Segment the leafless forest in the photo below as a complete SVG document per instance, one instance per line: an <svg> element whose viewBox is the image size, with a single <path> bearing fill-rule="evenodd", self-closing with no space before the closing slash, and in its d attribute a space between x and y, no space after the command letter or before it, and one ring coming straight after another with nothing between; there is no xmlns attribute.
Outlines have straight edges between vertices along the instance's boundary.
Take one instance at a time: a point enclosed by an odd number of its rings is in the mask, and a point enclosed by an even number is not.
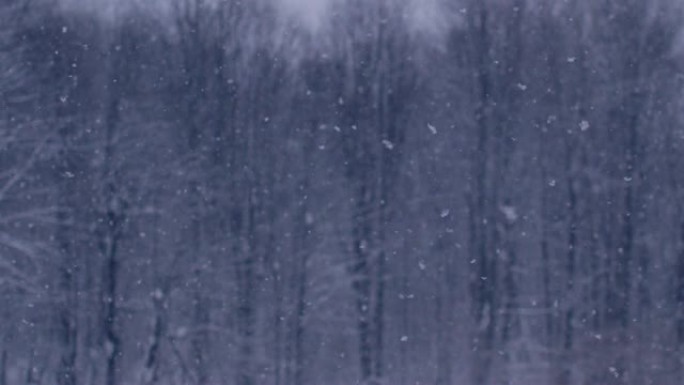
<svg viewBox="0 0 684 385"><path fill-rule="evenodd" d="M680 385L684 375L684 2L677 0L114 0L0 0L0 385Z"/></svg>

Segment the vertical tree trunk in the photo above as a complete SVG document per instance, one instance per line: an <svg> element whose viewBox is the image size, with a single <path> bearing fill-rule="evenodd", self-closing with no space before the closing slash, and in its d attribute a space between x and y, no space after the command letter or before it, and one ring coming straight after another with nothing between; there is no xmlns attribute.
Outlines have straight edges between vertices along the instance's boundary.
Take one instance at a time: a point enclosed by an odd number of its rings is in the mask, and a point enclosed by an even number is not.
<svg viewBox="0 0 684 385"><path fill-rule="evenodd" d="M250 385L254 384L253 373L253 359L254 317L254 299L255 289L254 285L255 280L254 263L252 257L249 253L249 249L245 249L238 257L240 259L236 264L238 290L237 294L238 298L237 315L238 319L237 323L238 349L238 362L236 383L239 385Z"/></svg>
<svg viewBox="0 0 684 385"><path fill-rule="evenodd" d="M121 114L121 105L126 79L129 75L125 63L129 59L126 55L127 50L122 50L121 46L125 44L123 32L117 31L115 38L109 48L111 59L108 83L110 92L107 96L105 115L105 132L101 181L102 185L101 198L99 245L100 252L104 260L102 280L103 284L102 291L104 351L106 359L105 368L105 380L107 385L117 385L119 381L120 360L122 352L121 347L121 339L118 329L120 305L119 300L119 243L122 235L125 219L126 202L121 196L120 187L115 163L118 152L117 144Z"/></svg>
<svg viewBox="0 0 684 385"><path fill-rule="evenodd" d="M60 252L63 258L62 265L60 269L60 282L59 286L62 298L60 302L59 319L60 330L59 337L62 346L62 350L59 367L57 374L57 383L60 385L77 385L76 371L77 341L77 317L76 319L77 306L75 270L77 267L74 258L74 253L66 227L69 226L67 216L63 213L67 208L63 208L58 215L58 232L57 237L60 243Z"/></svg>
<svg viewBox="0 0 684 385"><path fill-rule="evenodd" d="M112 125L108 129L105 160L105 192L104 196L105 211L101 219L104 225L103 233L100 240L100 251L104 258L103 275L103 293L102 298L104 309L104 320L103 331L105 339L106 373L106 385L118 385L119 360L121 352L121 341L118 333L119 305L118 293L119 281L119 265L118 246L123 218L119 210L122 202L118 201L115 182L109 178L113 178L111 167L113 152L112 145L114 129Z"/></svg>
<svg viewBox="0 0 684 385"><path fill-rule="evenodd" d="M526 0L516 0L506 9L510 16L505 23L506 37L502 55L506 63L506 69L504 75L498 75L501 79L500 91L503 101L498 103L499 112L496 116L497 141L495 178L492 182L496 193L496 202L499 213L494 218L498 221L494 224L498 242L495 243L496 257L501 260L502 278L502 300L500 306L503 316L501 322L501 349L507 350L506 358L509 366L517 364L515 360L516 352L507 351L511 348L510 344L520 337L522 322L519 310L518 266L517 233L518 211L516 198L506 184L515 179L513 164L516 148L516 138L521 132L522 125L521 116L522 99L520 95L520 86L524 81L521 74L526 47L524 24L526 11Z"/></svg>
<svg viewBox="0 0 684 385"><path fill-rule="evenodd" d="M155 314L153 328L150 345L146 354L144 370L143 384L151 385L159 383L159 370L161 342L166 332L166 317L163 303L165 295L160 289L156 289L159 291L152 294Z"/></svg>
<svg viewBox="0 0 684 385"><path fill-rule="evenodd" d="M682 203L682 188L680 178L681 174L680 169L680 154L676 151L677 147L672 146L668 149L675 154L669 154L666 159L669 183L672 193L671 197L677 202L674 221L677 231L675 235L676 246L674 254L673 269L674 277L672 299L676 305L674 311L674 334L675 338L674 351L678 354L675 358L676 372L675 377L683 378L684 372L684 341L684 206ZM671 130L666 137L669 144L675 143L673 133Z"/></svg>
<svg viewBox="0 0 684 385"><path fill-rule="evenodd" d="M308 279L307 268L309 256L309 249L308 240L311 230L311 226L307 204L303 203L301 208L300 219L303 223L300 225L302 229L300 236L300 246L297 251L298 257L296 287L296 304L294 326L294 354L293 385L304 385L304 373L306 366L304 346L305 330L305 320L307 308L307 293ZM307 187L302 191L308 191L309 187L308 177L303 184Z"/></svg>
<svg viewBox="0 0 684 385"><path fill-rule="evenodd" d="M0 385L8 385L7 382L7 350L3 348L1 353L0 354Z"/></svg>
<svg viewBox="0 0 684 385"><path fill-rule="evenodd" d="M410 308L409 293L410 289L409 282L409 258L401 258L401 265L400 292L399 296L400 301L400 329L402 333L402 336L408 336L410 324L409 323L409 314ZM400 385L407 385L410 371L407 366L408 362L408 347L406 343L402 343L400 346L399 369L400 381ZM404 239L402 244L404 245L403 249L407 249L408 242Z"/></svg>
<svg viewBox="0 0 684 385"><path fill-rule="evenodd" d="M237 202L236 210L239 214L234 234L237 234L238 247L235 266L237 278L237 331L238 341L236 385L251 385L255 383L254 374L254 339L256 315L255 301L256 291L256 248L257 236L255 219L257 207L257 176L252 169L256 164L256 130L260 120L257 112L250 109L255 107L249 107L246 112L245 126L244 158L238 163L243 165L242 185L235 185L237 195L241 200Z"/></svg>
<svg viewBox="0 0 684 385"><path fill-rule="evenodd" d="M459 258L446 250L438 250L441 255L441 259L435 286L437 291L435 304L437 327L437 363L435 385L452 385L454 369L455 328L455 321L457 297L456 293L458 288L454 278L458 275L455 270L456 266L455 262Z"/></svg>
<svg viewBox="0 0 684 385"><path fill-rule="evenodd" d="M206 385L209 380L209 374L208 370L209 364L206 352L209 341L208 329L210 322L210 311L208 302L206 299L206 289L204 285L205 274L203 274L207 267L208 262L206 256L204 255L205 251L202 246L203 242L200 235L203 227L199 219L199 213L193 213L191 236L191 241L193 253L197 257L193 271L193 316L192 321L195 328L191 341L191 348L193 360L193 364L197 378L197 385ZM193 186L194 196L193 201L199 202L199 192L197 186Z"/></svg>
<svg viewBox="0 0 684 385"><path fill-rule="evenodd" d="M275 304L274 302L273 320L274 340L273 355L274 385L290 385L285 376L286 365L288 357L285 353L285 345L289 343L285 337L283 322L285 318L284 305L283 280L282 267L280 263L275 261L271 263L272 273L272 287Z"/></svg>
<svg viewBox="0 0 684 385"><path fill-rule="evenodd" d="M357 187L353 231L353 244L354 262L352 267L353 287L355 292L357 316L357 326L359 342L359 353L361 376L363 382L368 381L372 374L372 354L370 322L370 309L371 281L368 254L370 231L368 221L364 217L368 215L370 207L370 194L365 185Z"/></svg>
<svg viewBox="0 0 684 385"><path fill-rule="evenodd" d="M555 336L553 302L551 294L551 272L552 268L551 264L549 247L550 239L549 191L549 183L555 185L556 181L550 181L546 165L547 157L544 150L549 144L547 131L545 130L540 134L541 136L538 153L538 163L540 167L541 184L540 221L541 225L540 244L541 268L542 292L542 301L544 312L544 343L547 349L551 350L554 346Z"/></svg>
<svg viewBox="0 0 684 385"><path fill-rule="evenodd" d="M62 85L60 94L55 96L63 103L58 104L55 118L63 124L58 130L60 150L58 157L57 178L58 209L56 216L56 227L55 236L60 259L58 277L59 281L57 285L60 297L58 304L58 337L61 347L59 367L56 374L56 381L58 385L76 385L78 381L76 369L78 338L78 286L77 277L80 270L76 247L71 229L76 219L73 199L76 194L76 184L73 177L78 169L77 162L73 147L75 124L75 106L71 100L72 86ZM55 54L54 61L54 77L60 82L75 75L71 60L65 47L59 47Z"/></svg>
<svg viewBox="0 0 684 385"><path fill-rule="evenodd" d="M105 303L104 325L106 363L106 385L118 385L119 363L121 353L121 340L117 330L117 326L119 318L118 293L118 285L119 263L117 253L117 244L118 240L111 238L107 243L104 279L105 283L105 291L103 299Z"/></svg>
<svg viewBox="0 0 684 385"><path fill-rule="evenodd" d="M311 155L314 150L316 131L319 125L316 119L311 124L310 130L305 134L303 148L303 174L299 190L303 195L299 204L297 214L298 228L295 252L297 259L295 279L295 290L296 304L294 326L294 358L293 385L304 385L305 381L306 358L304 349L305 335L305 319L307 311L308 266L311 250L311 242L310 238L313 230L313 223L314 219L311 215L309 199L311 195Z"/></svg>
<svg viewBox="0 0 684 385"><path fill-rule="evenodd" d="M488 182L489 154L492 80L490 70L490 58L489 15L486 3L477 5L470 32L473 46L475 86L477 93L477 102L475 115L476 144L473 159L472 179L474 187L470 194L469 204L471 251L475 263L471 264L472 269L469 279L475 331L472 338L473 359L471 379L474 385L483 385L488 381L494 347L494 341L497 322L497 304L495 300L497 275L497 263L495 258L490 257L489 243L492 239L490 227L494 223L491 219Z"/></svg>
<svg viewBox="0 0 684 385"><path fill-rule="evenodd" d="M680 354L677 358L677 365L680 377L684 372L684 356L681 355L684 350L684 211L680 202L678 211L679 213L678 238L678 248L675 263L675 276L676 281L675 286L676 314L675 326L676 344L676 351Z"/></svg>
<svg viewBox="0 0 684 385"><path fill-rule="evenodd" d="M636 206L637 198L637 193L636 189L639 182L637 178L638 132L641 104L639 91L631 91L637 93L628 95L627 108L629 112L626 118L627 130L624 146L623 206L622 208L619 246L615 263L615 283L614 287L616 303L615 302L613 318L618 331L618 342L621 346L621 352L616 359L615 367L618 374L615 382L621 385L626 384L637 370L630 370L629 353L633 347L629 336L632 320L634 277L634 259L636 244L636 218L640 209ZM640 84L638 64L633 64L637 67L629 78Z"/></svg>
<svg viewBox="0 0 684 385"><path fill-rule="evenodd" d="M215 133L208 130L205 126L208 119L209 96L208 66L210 62L209 53L213 37L207 32L210 21L207 2L200 0L184 0L173 3L177 26L179 31L182 67L184 72L181 78L183 94L182 114L180 120L185 138L184 150L189 162L185 165L188 176L186 181L188 213L188 221L184 240L186 244L184 257L192 260L191 281L192 313L192 324L193 332L190 337L190 366L194 374L197 385L206 385L209 380L209 365L207 353L210 342L207 329L209 325L211 311L204 286L205 274L210 264L204 245L205 227L205 204L202 191L205 184L203 169L206 165L206 149L205 136L212 137ZM220 151L213 154L220 157Z"/></svg>
<svg viewBox="0 0 684 385"><path fill-rule="evenodd" d="M389 210L390 192L393 176L393 167L397 167L398 156L392 156L400 149L396 148L389 149L385 146L379 156L377 168L378 172L375 183L378 190L374 216L375 224L375 274L373 321L372 327L374 335L373 347L374 351L373 377L379 380L384 376L385 293L386 287L387 263L387 246L385 236L389 220ZM378 27L377 58L378 73L375 81L377 86L375 121L382 137L399 146L395 133L398 129L389 118L388 88L390 84L387 52L390 41L386 35L386 25L381 22ZM380 21L388 18L386 5L380 5L379 10Z"/></svg>
<svg viewBox="0 0 684 385"><path fill-rule="evenodd" d="M575 303L578 299L576 293L575 287L578 243L577 235L578 227L578 200L576 188L577 183L573 164L574 152L575 151L571 143L573 138L566 138L566 153L565 172L568 177L567 184L567 210L568 214L567 231L566 262L566 282L564 308L565 312L564 317L563 353L562 356L563 361L559 385L569 385L573 382L572 375L575 360L573 352L574 342L574 337Z"/></svg>

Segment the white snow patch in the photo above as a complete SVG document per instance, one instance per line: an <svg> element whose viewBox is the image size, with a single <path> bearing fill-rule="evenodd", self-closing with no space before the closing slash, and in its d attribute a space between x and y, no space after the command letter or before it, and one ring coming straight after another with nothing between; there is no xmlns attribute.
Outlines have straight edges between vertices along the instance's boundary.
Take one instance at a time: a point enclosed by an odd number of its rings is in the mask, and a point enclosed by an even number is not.
<svg viewBox="0 0 684 385"><path fill-rule="evenodd" d="M511 206L510 206L505 205L500 207L500 210L504 215L508 221L512 222L517 220L518 216L516 208Z"/></svg>
<svg viewBox="0 0 684 385"><path fill-rule="evenodd" d="M616 378L619 378L620 375L617 369L618 368L613 367L609 367L609 370L612 375Z"/></svg>

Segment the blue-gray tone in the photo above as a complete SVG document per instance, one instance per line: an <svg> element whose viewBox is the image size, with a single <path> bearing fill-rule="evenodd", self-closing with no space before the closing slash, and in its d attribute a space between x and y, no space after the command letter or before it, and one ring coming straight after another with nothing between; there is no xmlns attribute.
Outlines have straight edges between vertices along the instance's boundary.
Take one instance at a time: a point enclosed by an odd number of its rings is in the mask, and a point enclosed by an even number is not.
<svg viewBox="0 0 684 385"><path fill-rule="evenodd" d="M681 385L684 372L684 11L677 0L0 0L0 385Z"/></svg>

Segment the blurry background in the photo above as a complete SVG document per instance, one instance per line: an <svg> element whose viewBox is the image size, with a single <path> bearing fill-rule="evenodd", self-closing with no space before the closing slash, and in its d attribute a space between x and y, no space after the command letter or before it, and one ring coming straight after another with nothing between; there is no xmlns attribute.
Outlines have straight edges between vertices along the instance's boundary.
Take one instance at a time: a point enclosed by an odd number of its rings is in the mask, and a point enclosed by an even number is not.
<svg viewBox="0 0 684 385"><path fill-rule="evenodd" d="M684 373L684 227L683 4L676 0L167 0L163 1L5 0L0 2L0 384L209 385L547 385L678 385Z"/></svg>

